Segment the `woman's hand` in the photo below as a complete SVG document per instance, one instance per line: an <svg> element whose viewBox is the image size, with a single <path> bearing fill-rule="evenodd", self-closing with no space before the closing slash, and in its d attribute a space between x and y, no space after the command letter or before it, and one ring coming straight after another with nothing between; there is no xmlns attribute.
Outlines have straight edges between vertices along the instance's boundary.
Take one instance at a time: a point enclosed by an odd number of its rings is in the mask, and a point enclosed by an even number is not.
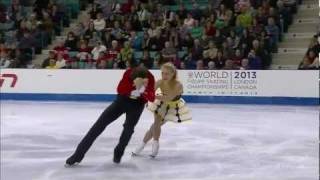
<svg viewBox="0 0 320 180"><path fill-rule="evenodd" d="M144 79L139 77L135 79L134 78L133 84L134 82L134 87L135 85L136 89L141 89L142 86L147 87L148 83L148 78L144 78Z"/></svg>
<svg viewBox="0 0 320 180"><path fill-rule="evenodd" d="M143 78L139 78L139 77L135 79L134 78L133 84L134 82L134 87L135 85L136 89L140 89L142 86L144 82L143 83Z"/></svg>

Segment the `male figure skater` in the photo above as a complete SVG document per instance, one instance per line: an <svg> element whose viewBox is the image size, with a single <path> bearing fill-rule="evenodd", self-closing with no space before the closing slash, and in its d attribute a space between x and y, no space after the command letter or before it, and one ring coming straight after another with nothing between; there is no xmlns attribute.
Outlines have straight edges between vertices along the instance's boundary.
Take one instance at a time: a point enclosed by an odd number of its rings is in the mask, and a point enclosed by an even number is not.
<svg viewBox="0 0 320 180"><path fill-rule="evenodd" d="M81 162L87 152L95 140L104 130L108 125L114 121L123 114L126 114L126 119L123 125L123 130L118 143L114 150L113 163L120 163L122 155L123 155L126 147L129 142L134 131L134 129L144 109L146 103L149 101L153 102L155 98L155 92L154 88L155 84L154 76L144 67L139 66L127 69L118 85L117 90L118 96L109 107L107 107L79 144L76 149L72 156L69 157L66 161L66 165L70 166Z"/></svg>

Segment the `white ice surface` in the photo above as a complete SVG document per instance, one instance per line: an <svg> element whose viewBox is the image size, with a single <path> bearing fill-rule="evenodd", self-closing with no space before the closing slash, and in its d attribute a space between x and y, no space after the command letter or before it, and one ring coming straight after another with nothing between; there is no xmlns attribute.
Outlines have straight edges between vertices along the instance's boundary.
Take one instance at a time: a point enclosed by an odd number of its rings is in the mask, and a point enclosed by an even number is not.
<svg viewBox="0 0 320 180"><path fill-rule="evenodd" d="M27 102L1 101L1 180L131 180L241 180L318 180L319 167L319 142L318 138L319 128L319 107L279 106L233 105L189 104L193 115L193 121L181 124L167 123L163 128L160 143L160 155L155 159L147 158L151 150L150 144L145 150L142 157L131 157L130 153L141 141L145 132L153 120L152 114L145 110L136 128L130 143L127 148L121 164L117 165L112 163L113 149L117 142L122 129L123 117L106 128L105 132L96 141L80 165L73 168L67 168L63 166L66 159L73 151L78 143L108 104L109 103L43 102Z"/></svg>

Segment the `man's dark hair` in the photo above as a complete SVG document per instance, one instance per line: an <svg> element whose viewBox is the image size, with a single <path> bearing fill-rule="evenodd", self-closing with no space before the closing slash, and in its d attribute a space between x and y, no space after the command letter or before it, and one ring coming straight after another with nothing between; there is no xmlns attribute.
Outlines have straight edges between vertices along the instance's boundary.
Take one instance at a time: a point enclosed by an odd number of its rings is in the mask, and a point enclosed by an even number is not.
<svg viewBox="0 0 320 180"><path fill-rule="evenodd" d="M145 67L137 66L139 67L135 67L133 70L133 71L131 75L131 77L133 80L137 78L147 78L148 73L148 69Z"/></svg>

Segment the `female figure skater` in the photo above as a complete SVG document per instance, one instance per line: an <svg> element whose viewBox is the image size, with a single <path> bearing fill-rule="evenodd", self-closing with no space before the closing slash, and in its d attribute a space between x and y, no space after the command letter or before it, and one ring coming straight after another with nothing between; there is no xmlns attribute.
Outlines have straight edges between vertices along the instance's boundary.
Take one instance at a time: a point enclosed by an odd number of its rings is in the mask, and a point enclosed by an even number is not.
<svg viewBox="0 0 320 180"><path fill-rule="evenodd" d="M116 99L101 115L96 122L82 140L78 146L75 152L66 161L66 165L73 165L81 162L87 152L97 137L103 132L107 125L108 125L114 121L123 114L126 113L126 119L124 124L123 129L118 145L115 147L114 152L113 163L120 163L121 158L128 143L134 131L134 127L135 127L143 111L146 102L150 101L154 101L155 97L155 93L154 89L155 85L155 81L153 76L146 68L138 66L140 67L131 68L127 69L118 85L117 89L118 95Z"/></svg>
<svg viewBox="0 0 320 180"><path fill-rule="evenodd" d="M172 63L166 63L161 66L162 79L161 79L156 82L155 89L162 92L156 95L156 100L153 102L149 102L147 108L154 113L154 122L146 133L143 140L142 144L131 154L134 156L139 155L144 148L147 142L153 138L152 147L152 154L149 156L153 157L153 158L157 156L159 149L159 140L161 132L161 126L165 124L167 121L171 121L180 123L184 121L191 120L191 117L188 109L185 105L185 101L181 98L183 91L183 87L181 83L177 79L177 71L175 67Z"/></svg>

